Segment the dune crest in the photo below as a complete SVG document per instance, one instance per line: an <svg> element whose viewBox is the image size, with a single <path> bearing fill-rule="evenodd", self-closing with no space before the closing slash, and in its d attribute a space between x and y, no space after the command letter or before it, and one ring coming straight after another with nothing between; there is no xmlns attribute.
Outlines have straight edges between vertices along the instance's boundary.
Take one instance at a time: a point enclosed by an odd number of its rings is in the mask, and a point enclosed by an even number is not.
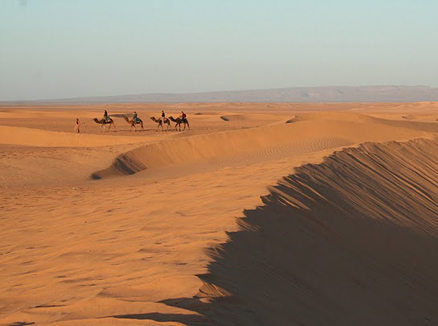
<svg viewBox="0 0 438 326"><path fill-rule="evenodd" d="M194 164L198 162L209 162L218 166L223 166L221 162L226 161L228 166L233 165L236 161L251 163L287 157L295 153L313 152L361 143L365 141L375 141L406 140L418 137L430 138L429 131L438 131L438 124L385 120L354 113L332 113L302 114L284 123L275 123L265 126L247 129L226 131L181 138L164 140L136 148L118 156L109 168L93 173L91 177L95 179L112 176L133 174L148 169L160 168L183 164Z"/></svg>

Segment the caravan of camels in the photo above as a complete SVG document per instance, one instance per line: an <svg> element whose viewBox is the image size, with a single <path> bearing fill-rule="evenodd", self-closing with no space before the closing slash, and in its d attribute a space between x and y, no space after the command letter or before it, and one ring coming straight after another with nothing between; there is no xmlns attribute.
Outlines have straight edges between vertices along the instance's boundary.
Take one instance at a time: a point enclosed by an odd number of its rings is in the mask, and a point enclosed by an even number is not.
<svg viewBox="0 0 438 326"><path fill-rule="evenodd" d="M167 126L166 130L172 129L171 121L175 123L175 130L181 131L181 126L183 123L183 132L187 127L190 131L190 126L185 114L182 110L180 116L176 118L170 116L166 119L165 115L163 110L160 118L150 117L151 120L157 123L157 127L156 131L158 131L160 127L163 132L164 130L163 124ZM107 131L104 126L109 125L108 132L113 126L115 130L114 120L110 117L105 109L103 117L100 120L96 118L93 119L94 122L101 125L100 127L102 131ZM131 120L126 115L121 117L131 126L130 130L131 132L134 127L134 131L138 131L136 125L140 125L141 129L144 130L144 125L143 121L138 117L135 111Z"/></svg>

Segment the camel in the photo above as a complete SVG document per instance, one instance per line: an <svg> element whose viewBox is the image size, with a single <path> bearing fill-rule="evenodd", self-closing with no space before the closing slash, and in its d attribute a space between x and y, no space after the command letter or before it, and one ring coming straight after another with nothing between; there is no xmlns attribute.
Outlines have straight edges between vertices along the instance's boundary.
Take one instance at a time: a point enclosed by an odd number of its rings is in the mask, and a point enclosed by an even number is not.
<svg viewBox="0 0 438 326"><path fill-rule="evenodd" d="M158 123L158 125L156 131L158 131L158 129L161 125L162 129L163 132L163 123L166 124L167 124L167 130L168 130L170 126L171 128L170 120L166 118L165 117L163 122L161 119L157 119L154 117L150 117L151 120L157 123Z"/></svg>
<svg viewBox="0 0 438 326"><path fill-rule="evenodd" d="M134 127L135 132L136 130L136 126L134 125L139 124L140 124L141 128L144 129L143 122L140 118L137 118L137 121L134 121L134 119L130 120L129 121L128 117L123 117L124 120L131 125L131 127L130 131L132 131L132 127Z"/></svg>
<svg viewBox="0 0 438 326"><path fill-rule="evenodd" d="M105 125L107 125L108 123L109 127L108 129L109 131L112 125L115 129L115 126L114 121L110 118L107 119L109 120L105 120L103 119L99 120L96 118L95 118L92 120L96 123L102 125L100 126L101 130L105 131Z"/></svg>
<svg viewBox="0 0 438 326"><path fill-rule="evenodd" d="M185 131L186 127L187 124L189 131L190 129L189 123L187 119L186 118L184 122L181 117L177 117L176 119L171 116L170 115L169 119L177 124L175 124L175 128L176 130L178 126L179 127L179 131L181 131L181 123L184 123L184 129Z"/></svg>

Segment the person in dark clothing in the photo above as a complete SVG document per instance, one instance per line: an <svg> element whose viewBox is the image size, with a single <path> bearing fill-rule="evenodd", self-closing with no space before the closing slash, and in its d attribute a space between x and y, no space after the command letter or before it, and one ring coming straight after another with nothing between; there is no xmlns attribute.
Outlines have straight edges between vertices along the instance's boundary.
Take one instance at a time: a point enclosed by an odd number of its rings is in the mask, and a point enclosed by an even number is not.
<svg viewBox="0 0 438 326"><path fill-rule="evenodd" d="M80 133L80 129L81 125L82 125L84 124L80 122L78 118L77 117L74 130L76 133Z"/></svg>
<svg viewBox="0 0 438 326"><path fill-rule="evenodd" d="M108 113L107 110L104 110L104 114L102 120L107 121L109 121Z"/></svg>

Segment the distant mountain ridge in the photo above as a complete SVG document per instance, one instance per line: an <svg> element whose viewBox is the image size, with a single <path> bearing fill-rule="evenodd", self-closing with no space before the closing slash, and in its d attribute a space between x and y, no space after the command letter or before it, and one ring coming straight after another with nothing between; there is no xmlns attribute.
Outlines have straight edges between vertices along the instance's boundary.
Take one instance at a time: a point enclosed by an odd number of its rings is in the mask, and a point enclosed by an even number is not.
<svg viewBox="0 0 438 326"><path fill-rule="evenodd" d="M199 102L203 103L222 102L240 102L267 103L271 102L286 103L310 103L333 102L406 102L429 101L438 101L438 88L433 88L426 86L399 86L384 85L380 86L338 86L316 87L302 87L233 91L202 92L196 93L175 94L169 93L156 93L112 96L82 97L63 99L57 99L30 101L25 102L52 103L194 103Z"/></svg>

